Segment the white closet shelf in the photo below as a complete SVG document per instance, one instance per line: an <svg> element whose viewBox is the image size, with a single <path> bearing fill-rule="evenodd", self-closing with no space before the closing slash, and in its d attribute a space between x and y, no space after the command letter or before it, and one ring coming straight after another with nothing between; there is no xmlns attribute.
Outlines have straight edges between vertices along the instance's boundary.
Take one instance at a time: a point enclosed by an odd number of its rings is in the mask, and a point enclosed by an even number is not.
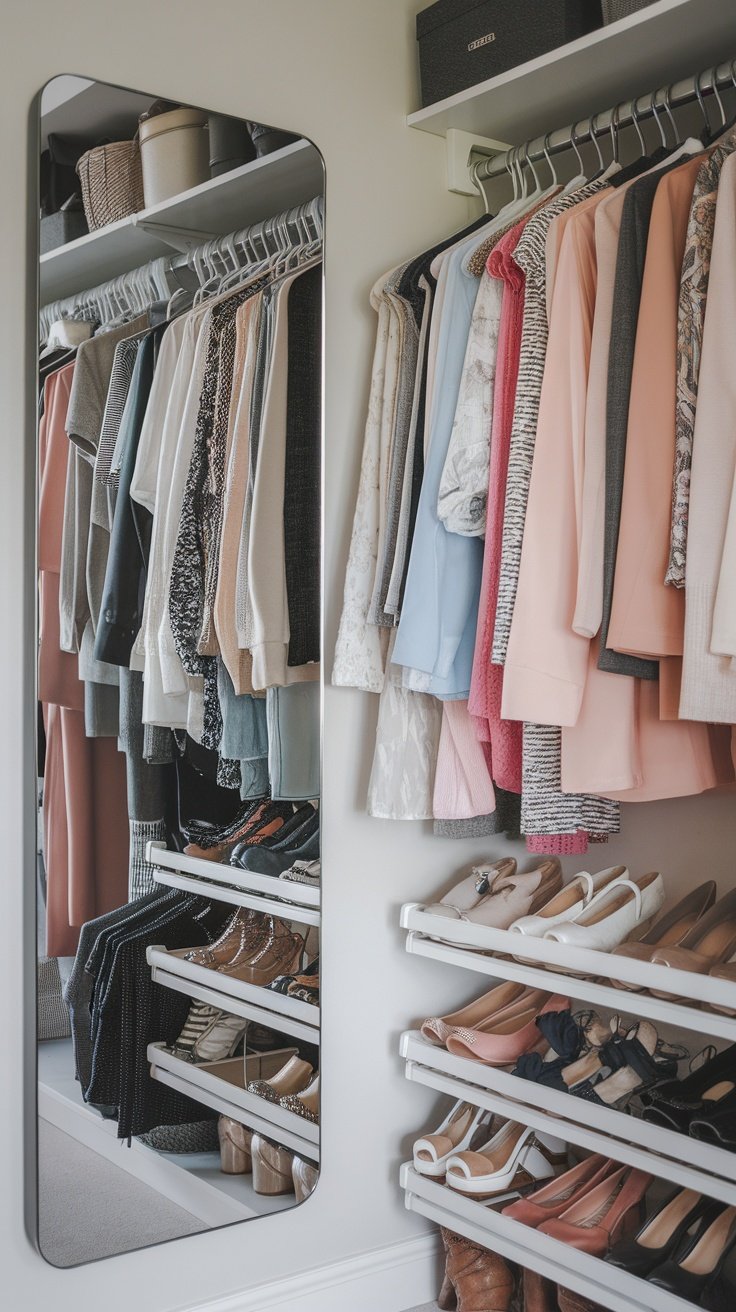
<svg viewBox="0 0 736 1312"><path fill-rule="evenodd" d="M160 1043L149 1044L147 1052L152 1078L173 1088L190 1098L236 1120L314 1162L319 1161L319 1126L276 1104L249 1092L240 1085L213 1074L208 1070L181 1060L168 1051ZM237 1063L242 1071L242 1060Z"/></svg>
<svg viewBox="0 0 736 1312"><path fill-rule="evenodd" d="M318 925L322 889L245 870L222 863L214 862L166 849L165 844L152 840L147 845L146 860L160 872L171 872L192 877L203 884L202 893L213 895L213 887L221 886L228 894L223 900L230 900L230 892L234 890L245 894L258 896L259 900L253 903L253 907L287 918L289 910L298 910L303 923ZM314 918L306 919L304 915L305 910L310 912ZM158 882L165 883L170 881L157 877Z"/></svg>
<svg viewBox="0 0 736 1312"><path fill-rule="evenodd" d="M178 957L162 946L147 947L146 957L155 981L184 994L216 1006L225 1011L251 1019L314 1044L319 1044L320 1007L263 987L243 982Z"/></svg>
<svg viewBox="0 0 736 1312"><path fill-rule="evenodd" d="M510 1261L516 1263L590 1299L614 1312L693 1312L693 1305L619 1268L613 1268L600 1259L577 1250L497 1212L477 1201L467 1199L443 1185L419 1175L408 1162L401 1167L401 1181L407 1208L448 1229L464 1236Z"/></svg>
<svg viewBox="0 0 736 1312"><path fill-rule="evenodd" d="M409 1031L401 1037L401 1053L406 1061L406 1076L410 1080L560 1138L589 1151L600 1153L684 1187L694 1189L728 1204L736 1204L736 1155L610 1108L516 1077L505 1071L465 1058L457 1057L425 1040L420 1033Z"/></svg>
<svg viewBox="0 0 736 1312"><path fill-rule="evenodd" d="M557 942L433 916L418 904L404 904L401 913L401 927L409 930L406 951L496 978L509 979L642 1016L734 1042L736 1038L736 1019L696 1006L702 1001L736 1006L736 985L717 979L587 949L573 948ZM649 989L663 990L688 1000L684 1003L655 998L648 993L617 989L607 981L615 979ZM439 933L452 941L451 945L428 937ZM510 960L512 954L524 961Z"/></svg>
<svg viewBox="0 0 736 1312"><path fill-rule="evenodd" d="M172 253L172 248L186 249L209 238L235 231L306 201L324 192L322 157L309 141L300 140L159 204L79 238L40 257L40 304L44 305L127 272L151 260ZM167 230L174 230L173 241L167 237Z"/></svg>
<svg viewBox="0 0 736 1312"><path fill-rule="evenodd" d="M451 127L517 144L645 92L660 84L670 84L736 54L736 33L732 6L722 0L658 0L643 10L408 116L410 126L442 136Z"/></svg>

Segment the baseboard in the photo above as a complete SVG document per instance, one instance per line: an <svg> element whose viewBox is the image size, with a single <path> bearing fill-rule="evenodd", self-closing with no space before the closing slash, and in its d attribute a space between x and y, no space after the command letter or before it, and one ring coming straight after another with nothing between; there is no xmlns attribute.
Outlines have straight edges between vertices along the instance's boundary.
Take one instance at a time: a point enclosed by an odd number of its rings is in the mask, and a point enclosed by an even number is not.
<svg viewBox="0 0 736 1312"><path fill-rule="evenodd" d="M438 1236L434 1233L422 1235L271 1283L262 1285L197 1308L196 1312L288 1312L368 1312L405 1312L435 1299L437 1294L437 1258L439 1246Z"/></svg>

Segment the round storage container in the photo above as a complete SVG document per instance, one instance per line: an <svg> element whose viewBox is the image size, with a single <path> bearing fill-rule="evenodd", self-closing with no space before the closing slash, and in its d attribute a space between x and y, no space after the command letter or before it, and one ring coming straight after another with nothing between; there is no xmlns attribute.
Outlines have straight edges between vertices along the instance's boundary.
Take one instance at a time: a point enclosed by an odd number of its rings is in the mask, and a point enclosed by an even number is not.
<svg viewBox="0 0 736 1312"><path fill-rule="evenodd" d="M139 130L145 204L147 208L209 180L209 148L207 128L207 116L196 110L184 107L141 120Z"/></svg>

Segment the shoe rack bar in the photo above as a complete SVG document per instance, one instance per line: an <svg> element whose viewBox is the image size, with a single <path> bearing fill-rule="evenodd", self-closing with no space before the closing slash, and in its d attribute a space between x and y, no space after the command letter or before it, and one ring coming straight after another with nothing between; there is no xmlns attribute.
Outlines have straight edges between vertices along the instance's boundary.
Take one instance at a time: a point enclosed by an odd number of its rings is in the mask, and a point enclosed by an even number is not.
<svg viewBox="0 0 736 1312"><path fill-rule="evenodd" d="M218 884L244 892L263 894L265 897L300 908L320 909L321 887L301 884L295 881L280 880L273 876L243 870L225 863L211 861L167 849L164 843L152 839L147 845L146 860L157 869L190 875L202 880L209 884ZM285 915L283 909L279 914Z"/></svg>
<svg viewBox="0 0 736 1312"><path fill-rule="evenodd" d="M616 956L611 953L573 947L553 941L486 927L468 921L452 920L430 914L421 904L409 903L402 907L400 924L402 928L424 935L436 942L436 946L463 949L469 965L481 954L493 954L492 967L501 978L517 978L503 971L515 964L509 958L520 959L521 964L539 968L535 977L537 985L551 989L557 987L551 981L562 976L563 991L577 991L576 996L586 998L583 988L592 987L591 980L620 980L640 988L655 989L686 999L694 1004L705 1002L730 1007L736 1012L736 985L727 981ZM639 1010L640 994L612 988L616 1009L626 1010L629 997L629 1010ZM697 1011L698 1028L707 1033L719 1032L710 1028L712 1014ZM667 1003L678 1007L679 1023L684 1025L688 1008L681 1004ZM736 1038L736 1023L731 1019L730 1038ZM466 964L456 959L460 954L456 953L452 964ZM437 941L441 932L443 943Z"/></svg>
<svg viewBox="0 0 736 1312"><path fill-rule="evenodd" d="M443 1185L418 1174L409 1162L402 1165L400 1178L407 1208L456 1233L461 1234L505 1259L537 1273L615 1312L693 1312L693 1305L625 1271L610 1266L602 1260L575 1249L497 1212L480 1202L465 1198Z"/></svg>
<svg viewBox="0 0 736 1312"><path fill-rule="evenodd" d="M496 1068L453 1055L426 1042L419 1033L411 1032L402 1035L401 1052L406 1060L406 1076L410 1080L565 1140L586 1150L596 1152L730 1204L736 1204L736 1155L609 1108L521 1079Z"/></svg>
<svg viewBox="0 0 736 1312"><path fill-rule="evenodd" d="M285 1032L295 1032L286 1030L284 1024L286 1020L300 1022L310 1030L309 1042L319 1042L320 1008L302 1000L293 998L261 986L246 983L179 957L159 945L148 946L146 955L149 966L186 983L179 991L191 994L190 984L218 994L214 1004L234 1014L247 1014L235 1009L233 1003L239 1003L269 1015L266 1023Z"/></svg>
<svg viewBox="0 0 736 1312"><path fill-rule="evenodd" d="M152 970L152 978L154 982L197 1000L257 1023L273 1028L298 1040L318 1045L319 1041L319 1030L265 1008L243 1002L231 996L225 996L216 989L202 986L174 975L167 971L153 965Z"/></svg>
<svg viewBox="0 0 736 1312"><path fill-rule="evenodd" d="M231 1087L215 1077L208 1077L213 1085L221 1088L206 1086L194 1078L188 1078L179 1070L166 1068L155 1056L156 1045L149 1045L150 1074L152 1078L203 1105L232 1118L315 1164L319 1163L319 1144L276 1122L275 1112L292 1117L299 1125L318 1130L302 1119L253 1095L245 1095L253 1102L261 1105L254 1111L251 1106L245 1106L231 1094ZM186 1071L197 1072L197 1068L178 1061L178 1065ZM232 1089L232 1094L237 1095L239 1091Z"/></svg>
<svg viewBox="0 0 736 1312"><path fill-rule="evenodd" d="M154 875L156 883L237 906L243 907L279 917L290 922L319 927L320 921L320 912L311 909L299 907L252 893L246 893L231 889L221 884L207 883L200 879L178 873L161 871Z"/></svg>

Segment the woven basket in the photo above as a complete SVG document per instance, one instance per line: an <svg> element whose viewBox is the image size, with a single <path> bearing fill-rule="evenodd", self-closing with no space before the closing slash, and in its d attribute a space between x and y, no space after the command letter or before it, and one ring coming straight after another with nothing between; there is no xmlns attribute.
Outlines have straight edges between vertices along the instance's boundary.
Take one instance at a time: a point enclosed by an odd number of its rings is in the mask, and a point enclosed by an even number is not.
<svg viewBox="0 0 736 1312"><path fill-rule="evenodd" d="M655 0L602 0L603 22L607 25L629 16L652 4Z"/></svg>
<svg viewBox="0 0 736 1312"><path fill-rule="evenodd" d="M83 154L77 165L77 173L80 179L84 209L90 231L96 230L144 209L143 185L139 142L137 136L131 141L116 142L94 148Z"/></svg>

